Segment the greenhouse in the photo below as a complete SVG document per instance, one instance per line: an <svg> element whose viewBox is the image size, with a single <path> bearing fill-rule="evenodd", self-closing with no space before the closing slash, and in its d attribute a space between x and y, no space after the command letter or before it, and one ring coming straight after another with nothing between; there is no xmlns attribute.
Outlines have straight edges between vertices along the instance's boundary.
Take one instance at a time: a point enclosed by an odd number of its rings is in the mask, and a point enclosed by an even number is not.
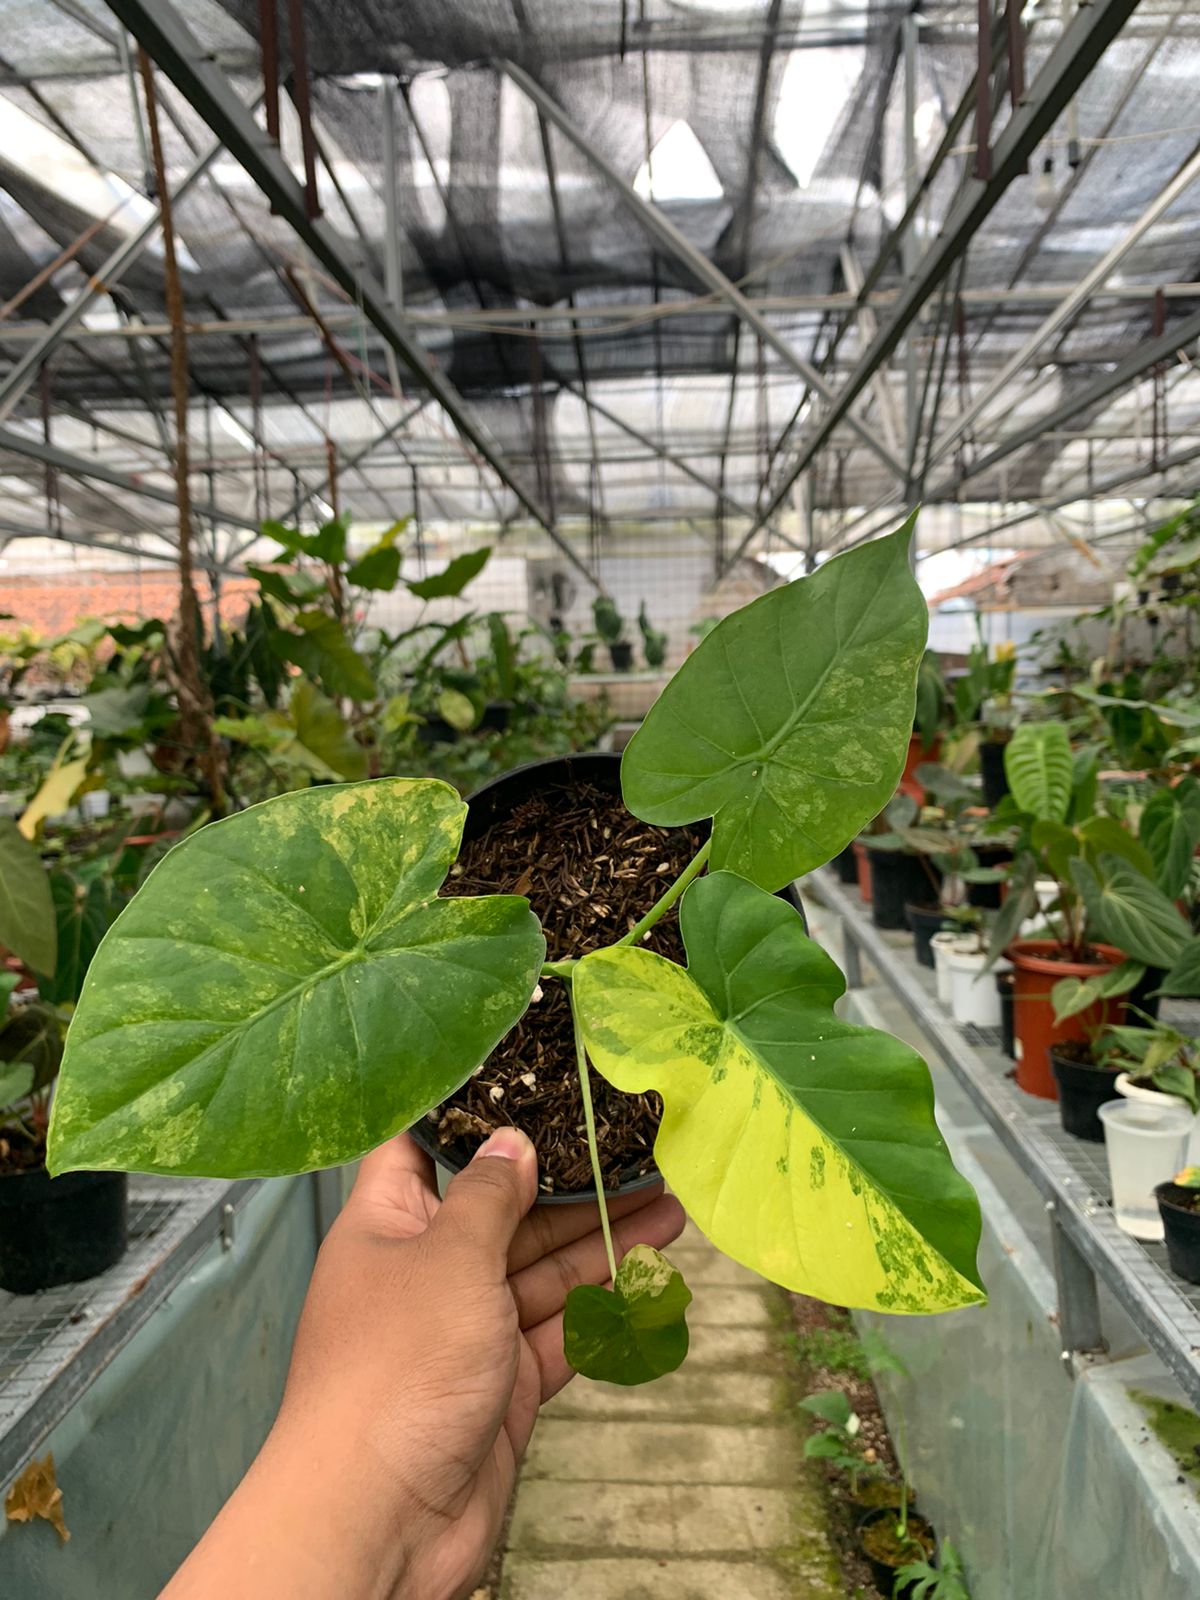
<svg viewBox="0 0 1200 1600"><path fill-rule="evenodd" d="M1171 0L0 0L0 1600L1168 1600L1200 1597L1200 130L1195 110L1200 10Z"/></svg>

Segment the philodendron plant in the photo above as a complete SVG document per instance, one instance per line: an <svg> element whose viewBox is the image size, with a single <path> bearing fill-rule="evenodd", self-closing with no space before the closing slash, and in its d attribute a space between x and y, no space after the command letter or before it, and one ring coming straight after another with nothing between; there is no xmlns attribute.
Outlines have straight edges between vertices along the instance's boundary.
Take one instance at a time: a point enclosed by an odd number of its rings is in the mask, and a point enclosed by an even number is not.
<svg viewBox="0 0 1200 1600"><path fill-rule="evenodd" d="M926 1065L902 1042L834 1015L845 982L794 909L773 893L838 853L889 800L903 768L927 623L926 606L908 568L911 519L897 533L828 562L812 576L772 591L718 624L670 682L623 756L622 795L633 815L671 827L712 819L711 834L686 869L618 943L574 960L548 960L542 931L526 900L510 894L445 899L438 894L458 851L467 809L450 787L429 779L381 779L284 795L204 828L169 853L110 930L93 962L70 1031L50 1132L50 1169L107 1168L234 1177L294 1173L348 1161L412 1124L458 1089L525 1011L539 982L569 986L596 1188L601 1185L586 1058L620 1090L663 1096L656 1162L691 1216L721 1250L780 1284L844 1304L912 1314L948 1310L983 1299L975 1263L979 1208L939 1137ZM618 1265L608 1242L613 1289L576 1288L566 1304L566 1349L579 1371L633 1384L675 1369L686 1355L688 1290L664 1256L638 1246ZM686 968L639 947L643 936L680 897Z"/></svg>

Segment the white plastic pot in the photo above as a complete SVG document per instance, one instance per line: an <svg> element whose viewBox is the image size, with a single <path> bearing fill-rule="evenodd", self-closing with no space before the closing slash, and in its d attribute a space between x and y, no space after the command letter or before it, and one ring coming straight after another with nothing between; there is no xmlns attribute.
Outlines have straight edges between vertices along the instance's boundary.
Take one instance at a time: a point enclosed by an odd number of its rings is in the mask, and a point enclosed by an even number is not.
<svg viewBox="0 0 1200 1600"><path fill-rule="evenodd" d="M1184 1165L1193 1118L1189 1108L1175 1097L1155 1094L1155 1099L1165 1103L1159 1106L1140 1099L1119 1098L1100 1106L1098 1114L1103 1124L1115 1219L1119 1227L1132 1237L1147 1241L1161 1241L1165 1234L1153 1189L1159 1184L1170 1179Z"/></svg>
<svg viewBox="0 0 1200 1600"><path fill-rule="evenodd" d="M1200 1164L1200 1116L1191 1113L1189 1108L1179 1097L1133 1083L1126 1072L1118 1074L1114 1084L1116 1092L1129 1101L1149 1106L1180 1106L1187 1110L1192 1117L1186 1164Z"/></svg>
<svg viewBox="0 0 1200 1600"><path fill-rule="evenodd" d="M931 937L930 944L934 956L937 998L942 1004L949 1006L951 1002L951 974L947 958L949 950L959 941L960 936L952 931L941 931Z"/></svg>
<svg viewBox="0 0 1200 1600"><path fill-rule="evenodd" d="M946 952L945 960L949 969L951 990L950 1007L955 1021L963 1025L972 1024L980 1028L999 1027L1001 1022L1000 997L990 973L984 976L987 953L972 946L965 947L955 944Z"/></svg>
<svg viewBox="0 0 1200 1600"><path fill-rule="evenodd" d="M81 818L85 823L106 818L109 814L111 803L111 793L106 788L84 792L79 801L79 810Z"/></svg>

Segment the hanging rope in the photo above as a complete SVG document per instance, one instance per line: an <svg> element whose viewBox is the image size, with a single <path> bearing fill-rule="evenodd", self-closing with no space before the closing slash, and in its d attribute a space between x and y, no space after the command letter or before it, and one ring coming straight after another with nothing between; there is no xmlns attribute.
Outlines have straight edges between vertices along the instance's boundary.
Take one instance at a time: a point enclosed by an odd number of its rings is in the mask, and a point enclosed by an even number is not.
<svg viewBox="0 0 1200 1600"><path fill-rule="evenodd" d="M212 730L212 700L200 675L197 624L199 605L195 587L192 548L193 531L189 479L188 394L189 381L184 302L178 268L170 193L167 185L152 64L144 48L138 46L138 65L144 91L162 236L165 297L170 327L171 382L175 430L174 468L178 531L179 610L176 644L176 688L180 717L180 740L185 748L196 753L207 773L212 810L219 816L224 813L223 752Z"/></svg>

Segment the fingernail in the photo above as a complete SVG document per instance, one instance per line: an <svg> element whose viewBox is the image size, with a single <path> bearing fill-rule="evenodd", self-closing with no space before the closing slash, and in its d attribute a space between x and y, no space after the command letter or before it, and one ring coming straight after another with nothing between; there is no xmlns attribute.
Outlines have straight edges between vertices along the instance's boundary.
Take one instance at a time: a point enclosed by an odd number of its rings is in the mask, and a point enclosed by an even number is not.
<svg viewBox="0 0 1200 1600"><path fill-rule="evenodd" d="M529 1148L529 1141L521 1131L512 1126L505 1126L496 1130L480 1148L476 1153L477 1158L494 1157L510 1160L520 1160Z"/></svg>

